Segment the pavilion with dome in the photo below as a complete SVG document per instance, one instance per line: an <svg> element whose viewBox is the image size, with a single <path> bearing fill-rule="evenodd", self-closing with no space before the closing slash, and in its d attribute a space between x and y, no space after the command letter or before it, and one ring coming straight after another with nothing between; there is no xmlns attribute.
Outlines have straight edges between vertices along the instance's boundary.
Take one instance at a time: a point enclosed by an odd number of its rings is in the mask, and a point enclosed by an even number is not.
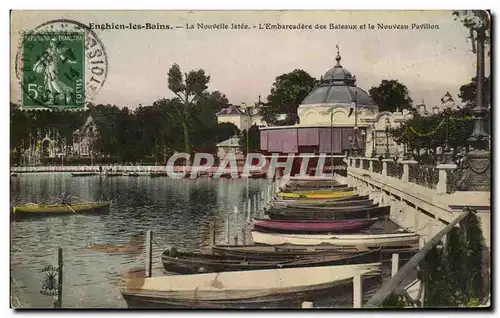
<svg viewBox="0 0 500 318"><path fill-rule="evenodd" d="M291 126L264 127L260 129L260 141L261 151L266 154L279 153L284 155L292 153L307 153L337 155L343 155L347 152L354 150L360 154L368 156L386 154L388 149L391 155L401 150L387 134L387 130L398 126L412 116L408 111L398 112L380 112L377 105L366 91L356 85L356 77L341 65L341 56L337 50L336 64L322 77L318 86L313 89L298 107L298 123Z"/></svg>

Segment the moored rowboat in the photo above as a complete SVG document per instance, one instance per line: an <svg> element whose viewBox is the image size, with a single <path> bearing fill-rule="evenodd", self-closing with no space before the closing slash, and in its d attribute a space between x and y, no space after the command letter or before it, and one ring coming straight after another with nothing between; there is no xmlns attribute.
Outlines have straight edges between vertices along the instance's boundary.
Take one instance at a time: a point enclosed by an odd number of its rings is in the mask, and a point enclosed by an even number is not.
<svg viewBox="0 0 500 318"><path fill-rule="evenodd" d="M293 245L289 244L277 245L255 245L217 245L211 247L211 253L218 255L223 255L241 257L248 259L273 260L290 259L294 259L307 256L312 256L320 254L328 254L347 255L378 248L362 246L338 246L329 244L311 245ZM418 246L412 246L410 247L403 245L401 247L397 246L386 247L381 250L382 258L391 258L393 253L399 253L401 258L412 255L419 250Z"/></svg>
<svg viewBox="0 0 500 318"><path fill-rule="evenodd" d="M305 190L293 190L285 189L280 192L284 193L293 193L306 195L323 194L328 194L340 192L353 191L355 190L354 187L340 187L342 188L326 189L317 189L313 190L309 189Z"/></svg>
<svg viewBox="0 0 500 318"><path fill-rule="evenodd" d="M109 206L111 205L111 201L106 201L104 202L96 202L74 203L67 204L61 203L49 205L28 203L23 205L14 206L13 211L15 217L27 217L50 216L73 214L90 214L95 213L97 214L109 212Z"/></svg>
<svg viewBox="0 0 500 318"><path fill-rule="evenodd" d="M315 209L319 208L338 207L360 206L365 205L372 204L374 200L368 199L363 199L361 200L344 200L334 201L327 203L307 204L303 203L285 202L280 201L273 204L273 208L280 209L294 208L297 209Z"/></svg>
<svg viewBox="0 0 500 318"><path fill-rule="evenodd" d="M120 291L127 304L128 308L170 308L174 307L207 308L284 307L299 306L304 301L311 301L328 294L335 290L338 286L349 284L354 276L360 275L364 278L381 275L381 263L314 267L275 269L225 272L153 277L144 277L144 271L129 274L121 279L120 286Z"/></svg>
<svg viewBox="0 0 500 318"><path fill-rule="evenodd" d="M221 255L198 253L190 253L180 252L174 248L165 251L162 255L162 260L164 268L167 272L171 272L185 274L190 274L214 272L239 271L248 270L260 270L276 268L284 268L307 267L350 264L357 264L365 262L380 261L380 249L374 249L347 254L333 253L318 254L299 257L292 259L273 259L272 256L268 260L260 259L248 259L244 257Z"/></svg>
<svg viewBox="0 0 500 318"><path fill-rule="evenodd" d="M305 246L285 244L283 245L216 245L211 247L211 253L218 255L224 255L238 257L243 257L247 259L275 260L288 259L294 259L307 256L313 256L319 254L328 254L347 255L369 250L365 247L347 247L330 245L310 246Z"/></svg>
<svg viewBox="0 0 500 318"><path fill-rule="evenodd" d="M252 237L254 243L272 245L290 244L301 245L312 245L327 244L347 246L375 246L379 247L390 246L397 246L412 245L418 243L420 237L414 233L371 234L356 234L334 235L314 234L310 235L304 234L286 234L268 233L256 231L251 231Z"/></svg>
<svg viewBox="0 0 500 318"><path fill-rule="evenodd" d="M355 192L353 191L345 191L333 192L333 191L329 193L318 193L310 194L290 193L282 192L278 193L279 198L280 197L287 198L296 198L315 199L323 199L338 198L351 196L355 194Z"/></svg>
<svg viewBox="0 0 500 318"><path fill-rule="evenodd" d="M306 204L311 205L324 204L333 203L331 202L350 201L363 199L367 199L370 197L367 195L360 195L356 194L354 195L336 198L326 199L317 199L313 200L309 199L291 198L277 198L272 202L276 203L297 204Z"/></svg>
<svg viewBox="0 0 500 318"><path fill-rule="evenodd" d="M340 207L336 209L323 210L313 209L269 209L265 211L265 214L269 216L270 219L289 220L332 220L355 219L378 217L383 217L390 214L390 206L376 206L356 207L352 208L344 207Z"/></svg>
<svg viewBox="0 0 500 318"><path fill-rule="evenodd" d="M359 231L367 228L373 225L377 220L377 218L373 218L369 219L359 219L337 220L323 220L317 221L313 220L307 221L282 220L264 219L254 219L254 229L282 233L335 233Z"/></svg>
<svg viewBox="0 0 500 318"><path fill-rule="evenodd" d="M97 172L74 172L76 173L71 173L72 177L81 177L92 176L99 175L99 173Z"/></svg>
<svg viewBox="0 0 500 318"><path fill-rule="evenodd" d="M151 172L150 175L151 178L160 177L164 177L168 176L167 172Z"/></svg>

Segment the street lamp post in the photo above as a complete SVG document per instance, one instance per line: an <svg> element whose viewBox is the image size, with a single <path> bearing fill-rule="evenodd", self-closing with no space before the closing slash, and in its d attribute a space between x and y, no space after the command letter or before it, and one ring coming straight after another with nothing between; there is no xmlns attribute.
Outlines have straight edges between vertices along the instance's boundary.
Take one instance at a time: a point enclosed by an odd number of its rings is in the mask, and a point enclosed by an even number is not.
<svg viewBox="0 0 500 318"><path fill-rule="evenodd" d="M362 156L364 157L366 156L366 133L365 129L362 129L360 133L361 135L361 140L364 146L365 152L365 154Z"/></svg>
<svg viewBox="0 0 500 318"><path fill-rule="evenodd" d="M450 152L450 147L449 142L450 136L449 129L451 110L455 107L455 103L449 92L447 92L443 98L441 100L443 101L445 120L445 145L443 153L443 163L450 163L451 159L452 159L452 155Z"/></svg>
<svg viewBox="0 0 500 318"><path fill-rule="evenodd" d="M491 157L489 149L489 135L486 130L486 117L488 110L484 105L485 101L485 97L483 94L485 59L484 55L485 49L486 33L490 31L490 13L485 10L462 10L454 13L470 31L473 52L477 54L476 75L476 104L471 110L473 121L473 132L466 142L474 148L465 156L461 166L461 173L462 177L458 183L458 188L463 191L491 191L491 166L490 168Z"/></svg>
<svg viewBox="0 0 500 318"><path fill-rule="evenodd" d="M371 126L372 134L371 139L372 137L372 152L371 156L372 158L376 156L376 135L375 126L372 122Z"/></svg>
<svg viewBox="0 0 500 318"><path fill-rule="evenodd" d="M385 153L386 158L389 158L390 154L389 145L389 137L390 125L390 121L387 117L385 122L386 124L385 130L386 136L386 155Z"/></svg>

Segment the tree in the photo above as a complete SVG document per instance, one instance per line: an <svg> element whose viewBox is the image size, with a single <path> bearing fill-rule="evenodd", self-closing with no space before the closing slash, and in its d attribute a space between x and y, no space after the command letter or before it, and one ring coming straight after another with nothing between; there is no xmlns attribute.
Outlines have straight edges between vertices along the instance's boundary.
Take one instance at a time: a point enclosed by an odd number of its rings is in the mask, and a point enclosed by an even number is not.
<svg viewBox="0 0 500 318"><path fill-rule="evenodd" d="M247 139L247 130L243 130L241 134L241 137L239 143L239 147L242 152L246 155L247 153L247 141L248 143L248 153L257 152L260 150L260 130L258 126L254 125L249 128L248 133L248 142Z"/></svg>
<svg viewBox="0 0 500 318"><path fill-rule="evenodd" d="M374 87L370 88L369 93L371 97L379 107L379 111L386 111L393 112L397 110L407 109L411 109L412 105L412 100L409 96L408 90L406 86L396 80L386 80L384 79L379 86Z"/></svg>
<svg viewBox="0 0 500 318"><path fill-rule="evenodd" d="M228 139L236 135L240 135L240 132L237 126L232 123L225 122L223 123L218 123L215 127L215 134L216 142L220 142Z"/></svg>
<svg viewBox="0 0 500 318"><path fill-rule="evenodd" d="M205 75L205 71L201 69L196 71L192 70L188 73L182 74L178 64L174 64L169 70L167 76L168 87L181 101L184 107L174 115L170 115L176 120L181 123L183 129L185 152L191 154L191 145L189 139L190 110L193 106L193 102L201 96L203 92L207 89L207 85L210 80L210 76Z"/></svg>
<svg viewBox="0 0 500 318"><path fill-rule="evenodd" d="M472 78L470 83L462 85L460 89L459 97L466 106L470 108L474 107L476 104L476 87L477 83L476 81L476 77ZM490 77L485 77L484 81L483 90L483 100L485 104L481 106L489 107L491 104L491 86Z"/></svg>
<svg viewBox="0 0 500 318"><path fill-rule="evenodd" d="M297 109L304 99L315 86L317 85L318 81L304 70L296 69L294 71L278 76L273 84L270 94L267 98L267 104L263 107L261 107L259 111L264 121L270 125L286 125L295 124L297 121ZM286 114L287 118L281 121L277 118L279 114Z"/></svg>
<svg viewBox="0 0 500 318"><path fill-rule="evenodd" d="M399 127L390 131L396 142L407 144L412 149L433 149L437 147L444 147L447 139L450 147L457 149L465 145L472 131L472 119L467 109L452 110L447 113L444 112L427 117L416 114L414 116Z"/></svg>

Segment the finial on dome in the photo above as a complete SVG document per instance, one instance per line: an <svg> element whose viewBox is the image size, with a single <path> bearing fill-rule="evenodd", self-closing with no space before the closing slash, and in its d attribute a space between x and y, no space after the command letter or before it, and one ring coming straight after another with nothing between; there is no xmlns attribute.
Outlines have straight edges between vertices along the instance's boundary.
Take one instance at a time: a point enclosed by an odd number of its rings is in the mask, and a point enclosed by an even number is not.
<svg viewBox="0 0 500 318"><path fill-rule="evenodd" d="M340 61L341 59L340 54L339 45L338 42L336 46L335 46L337 49L337 56L335 58L336 62L337 60L337 65L335 66L340 66Z"/></svg>

